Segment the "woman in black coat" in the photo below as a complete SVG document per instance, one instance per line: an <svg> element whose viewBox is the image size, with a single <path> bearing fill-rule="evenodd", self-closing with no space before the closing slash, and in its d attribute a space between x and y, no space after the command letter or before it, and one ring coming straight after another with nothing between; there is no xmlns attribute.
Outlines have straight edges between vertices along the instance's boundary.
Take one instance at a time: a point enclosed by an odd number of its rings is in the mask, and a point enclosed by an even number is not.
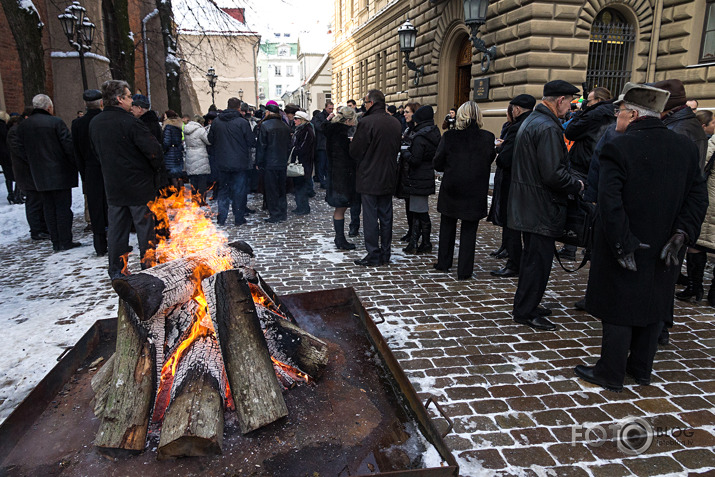
<svg viewBox="0 0 715 477"><path fill-rule="evenodd" d="M410 147L401 151L401 159L407 164L406 177L404 188L405 193L409 195L408 204L408 213L412 214L411 234L408 246L402 250L406 253L429 253L433 248L430 240L431 228L431 222L428 207L428 197L435 193L434 169L432 163L436 150L441 138L439 130L434 123L434 112L431 106L421 106L412 117L414 125L410 130ZM417 246L421 235L423 241Z"/></svg>
<svg viewBox="0 0 715 477"><path fill-rule="evenodd" d="M334 117L325 126L326 143L328 162L328 179L326 198L327 203L335 208L333 219L335 234L334 243L339 250L352 250L357 247L353 244L348 242L344 233L344 219L345 211L356 201L356 164L349 154L350 139L347 132L356 124L356 113L351 107L342 107Z"/></svg>
<svg viewBox="0 0 715 477"><path fill-rule="evenodd" d="M297 215L306 215L310 213L309 198L309 192L311 188L310 178L312 177L314 158L315 145L316 143L314 130L307 113L303 111L296 111L294 116L295 128L292 140L293 156L290 160L296 159L303 165L304 171L304 177L293 177L294 191L296 206L294 213Z"/></svg>
<svg viewBox="0 0 715 477"><path fill-rule="evenodd" d="M460 247L458 261L457 279L463 280L471 278L473 272L476 234L479 220L487 216L487 198L491 165L495 157L495 136L490 132L482 129L482 115L476 102L468 101L461 105L457 112L456 129L445 132L440 141L434 161L434 169L444 172L437 205L441 215L439 240L438 261L433 267L437 270L447 272L452 265L455 245L457 220L461 220Z"/></svg>
<svg viewBox="0 0 715 477"><path fill-rule="evenodd" d="M167 110L164 116L163 133L163 141L164 161L171 184L179 191L183 189L184 166L183 122L176 112L172 110Z"/></svg>
<svg viewBox="0 0 715 477"><path fill-rule="evenodd" d="M412 129L415 125L413 118L414 113L421 107L420 102L412 101L407 103L404 109L404 118L406 127L404 127L401 145L401 153L398 159L398 180L395 193L395 197L405 200L405 207L408 230L405 235L400 238L401 242L409 242L411 238L413 229L413 215L410 211L409 194L405 189L407 185L407 174L409 166L407 162L402 156L402 152L410 148L412 137Z"/></svg>

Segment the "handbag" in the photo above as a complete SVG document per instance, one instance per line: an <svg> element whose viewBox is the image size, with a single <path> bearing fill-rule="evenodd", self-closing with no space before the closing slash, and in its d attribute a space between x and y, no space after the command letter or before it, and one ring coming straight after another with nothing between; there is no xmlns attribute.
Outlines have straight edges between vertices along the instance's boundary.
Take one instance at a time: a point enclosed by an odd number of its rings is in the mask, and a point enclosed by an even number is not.
<svg viewBox="0 0 715 477"><path fill-rule="evenodd" d="M287 177L303 177L305 174L304 167L297 159L293 160L294 156L293 153L295 148L292 148L290 154L286 172L287 172Z"/></svg>
<svg viewBox="0 0 715 477"><path fill-rule="evenodd" d="M567 213L566 222L562 236L556 239L556 241L575 246L590 249L592 244L594 227L596 214L596 206L584 200L579 194L573 196L569 196L567 203Z"/></svg>

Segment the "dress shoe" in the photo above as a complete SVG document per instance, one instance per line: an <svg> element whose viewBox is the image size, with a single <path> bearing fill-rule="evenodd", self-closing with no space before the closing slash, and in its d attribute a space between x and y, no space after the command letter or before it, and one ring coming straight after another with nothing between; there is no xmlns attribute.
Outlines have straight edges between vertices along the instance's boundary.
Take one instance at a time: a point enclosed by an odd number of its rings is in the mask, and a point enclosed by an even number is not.
<svg viewBox="0 0 715 477"><path fill-rule="evenodd" d="M549 308L540 305L540 306L537 307L536 312L537 315L542 317L549 316L552 314L552 310Z"/></svg>
<svg viewBox="0 0 715 477"><path fill-rule="evenodd" d="M574 303L574 308L577 310L585 311L586 310L585 305L585 298Z"/></svg>
<svg viewBox="0 0 715 477"><path fill-rule="evenodd" d="M489 253L490 256L494 256L495 257L502 253L505 249L505 248L503 245L498 249Z"/></svg>
<svg viewBox="0 0 715 477"><path fill-rule="evenodd" d="M294 213L295 215L300 216L309 215L310 213L310 211L309 210L305 211L301 210L296 210Z"/></svg>
<svg viewBox="0 0 715 477"><path fill-rule="evenodd" d="M367 267L376 267L382 265L382 262L378 260L373 260L367 258L367 257L363 257L365 258L353 260L356 265Z"/></svg>
<svg viewBox="0 0 715 477"><path fill-rule="evenodd" d="M647 386L650 385L650 377L640 377L638 373L633 370L630 366L626 366L626 374L634 379L635 382L639 385Z"/></svg>
<svg viewBox="0 0 715 477"><path fill-rule="evenodd" d="M349 229L348 236L351 237L357 237L359 234L359 229L355 228L354 230L352 227Z"/></svg>
<svg viewBox="0 0 715 477"><path fill-rule="evenodd" d="M243 225L247 223L247 220L244 218L240 219L235 221L235 225L238 226Z"/></svg>
<svg viewBox="0 0 715 477"><path fill-rule="evenodd" d="M509 257L508 251L505 249L503 250L495 256L498 259L508 259Z"/></svg>
<svg viewBox="0 0 715 477"><path fill-rule="evenodd" d="M547 331L552 331L557 329L556 325L551 322L547 319L541 316L534 316L536 317L522 318L514 318L514 321L517 323L526 325L538 330Z"/></svg>
<svg viewBox="0 0 715 477"><path fill-rule="evenodd" d="M433 265L433 269L440 272L447 273L449 272L449 268L440 266L440 265L436 263L434 264Z"/></svg>
<svg viewBox="0 0 715 477"><path fill-rule="evenodd" d="M669 344L669 332L668 328L664 327L663 328L658 338L658 344L664 346Z"/></svg>
<svg viewBox="0 0 715 477"><path fill-rule="evenodd" d="M502 268L497 270L491 270L490 275L495 277L504 278L515 277L519 275L519 271L515 270L505 267Z"/></svg>
<svg viewBox="0 0 715 477"><path fill-rule="evenodd" d="M457 278L459 280L468 280L472 278L472 274L467 274L469 275L458 275Z"/></svg>
<svg viewBox="0 0 715 477"><path fill-rule="evenodd" d="M68 244L60 245L57 249L58 252L70 250L81 246L81 243L77 242L71 242Z"/></svg>
<svg viewBox="0 0 715 477"><path fill-rule="evenodd" d="M41 232L40 233L34 234L31 235L32 240L46 240L50 239L50 237L49 233Z"/></svg>
<svg viewBox="0 0 715 477"><path fill-rule="evenodd" d="M616 392L621 392L623 388L622 384L616 384L608 383L606 380L596 376L595 373L595 366L591 366L577 365L574 369L575 374L583 380L588 382L599 386L605 389Z"/></svg>
<svg viewBox="0 0 715 477"><path fill-rule="evenodd" d="M264 219L264 222L269 223L278 223L283 222L287 219L283 218L283 219L275 217L271 217Z"/></svg>

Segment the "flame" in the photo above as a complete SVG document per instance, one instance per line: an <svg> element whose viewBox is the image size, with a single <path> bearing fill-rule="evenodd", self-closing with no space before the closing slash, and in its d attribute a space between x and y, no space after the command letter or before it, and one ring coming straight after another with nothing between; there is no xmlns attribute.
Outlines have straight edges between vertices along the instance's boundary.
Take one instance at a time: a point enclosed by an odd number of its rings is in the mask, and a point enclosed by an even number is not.
<svg viewBox="0 0 715 477"><path fill-rule="evenodd" d="M301 380L307 383L311 383L312 378L307 374L303 372L298 369L286 364L281 362L272 356L271 359L274 365L275 365L282 369L287 374L296 381Z"/></svg>
<svg viewBox="0 0 715 477"><path fill-rule="evenodd" d="M260 287L254 284L249 282L249 286L253 299L255 305L263 306L278 315L282 318L288 321L288 319L278 306L275 305L274 301L269 298L263 291Z"/></svg>

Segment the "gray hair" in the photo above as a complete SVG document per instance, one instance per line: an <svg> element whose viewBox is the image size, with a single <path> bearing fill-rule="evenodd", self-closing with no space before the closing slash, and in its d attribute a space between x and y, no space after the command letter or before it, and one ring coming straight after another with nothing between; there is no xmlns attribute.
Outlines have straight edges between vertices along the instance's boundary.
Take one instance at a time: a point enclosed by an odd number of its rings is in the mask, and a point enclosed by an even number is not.
<svg viewBox="0 0 715 477"><path fill-rule="evenodd" d="M119 104L117 97L125 95L124 94L125 89L130 89L128 82L121 80L108 80L103 83L101 87L103 101L105 106L116 106Z"/></svg>
<svg viewBox="0 0 715 477"><path fill-rule="evenodd" d="M102 107L102 99L97 99L99 100L89 101L85 101L87 109L101 109Z"/></svg>
<svg viewBox="0 0 715 477"><path fill-rule="evenodd" d="M556 103L556 102L560 96L544 96L543 98L542 96L542 101L544 101L552 103ZM566 96L565 94L564 96Z"/></svg>
<svg viewBox="0 0 715 477"><path fill-rule="evenodd" d="M625 109L632 110L638 112L639 117L653 117L660 118L660 113L656 111L646 108L642 107L642 106L627 102L624 101Z"/></svg>
<svg viewBox="0 0 715 477"><path fill-rule="evenodd" d="M50 97L44 94L38 94L32 98L32 105L34 109L40 109L44 110L49 111L49 109L53 107L53 103Z"/></svg>
<svg viewBox="0 0 715 477"><path fill-rule="evenodd" d="M463 130L474 123L481 129L483 126L483 118L481 110L475 102L471 101L467 101L458 108L456 116L455 127L458 130Z"/></svg>

